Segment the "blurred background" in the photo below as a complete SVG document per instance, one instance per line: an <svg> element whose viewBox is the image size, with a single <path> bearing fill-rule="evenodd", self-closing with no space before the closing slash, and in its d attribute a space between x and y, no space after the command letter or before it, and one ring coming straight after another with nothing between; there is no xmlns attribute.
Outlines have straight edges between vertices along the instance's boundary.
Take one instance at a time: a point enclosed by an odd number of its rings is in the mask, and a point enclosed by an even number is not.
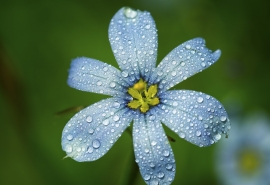
<svg viewBox="0 0 270 185"><path fill-rule="evenodd" d="M194 76L176 86L175 89L186 89L200 91L215 97L223 104L230 115L244 116L258 109L263 110L266 114L270 114L270 92L269 83L270 75L269 48L270 38L269 7L267 1L225 0L109 0L94 1L90 0L0 0L0 137L1 141L0 158L0 184L55 185L63 184L68 185L76 184L85 185L126 185L134 164L132 139L127 131L123 135L105 156L94 162L79 163L69 158L63 159L66 154L61 148L61 138L62 130L67 122L76 112L72 112L56 116L57 112L75 106L87 106L105 98L105 96L76 90L69 87L66 82L71 59L81 56L91 57L111 64L118 67L111 50L108 38L108 29L109 23L114 14L123 6L129 6L137 9L149 11L152 15L156 23L158 31L158 63L175 47L184 42L196 37L203 37L207 43L207 47L213 50L222 49L222 55L218 62L205 71ZM166 133L174 138L177 142L171 143L177 164L175 179L172 184L183 184L188 185L205 184L220 185L215 164L215 153L218 148L219 143L206 148L200 148L181 139L175 134L166 128ZM133 185L139 185L145 184L140 175L134 176Z"/></svg>

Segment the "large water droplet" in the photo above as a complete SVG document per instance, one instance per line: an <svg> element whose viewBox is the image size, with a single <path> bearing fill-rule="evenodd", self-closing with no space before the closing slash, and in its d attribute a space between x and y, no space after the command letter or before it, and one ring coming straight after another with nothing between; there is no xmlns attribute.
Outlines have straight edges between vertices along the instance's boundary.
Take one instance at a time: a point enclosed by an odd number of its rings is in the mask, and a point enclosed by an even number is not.
<svg viewBox="0 0 270 185"><path fill-rule="evenodd" d="M163 150L163 154L166 158L167 157L170 155L170 152L167 150Z"/></svg>
<svg viewBox="0 0 270 185"><path fill-rule="evenodd" d="M115 82L111 82L110 85L110 87L114 88L116 85L116 83Z"/></svg>
<svg viewBox="0 0 270 185"><path fill-rule="evenodd" d="M201 136L201 131L196 131L196 136L199 136L197 137Z"/></svg>
<svg viewBox="0 0 270 185"><path fill-rule="evenodd" d="M123 77L127 77L128 75L129 74L125 71L121 71L123 72L121 73Z"/></svg>
<svg viewBox="0 0 270 185"><path fill-rule="evenodd" d="M88 153L93 153L94 149L93 147L89 146L87 150Z"/></svg>
<svg viewBox="0 0 270 185"><path fill-rule="evenodd" d="M118 121L120 119L119 116L115 115L113 118L114 121Z"/></svg>
<svg viewBox="0 0 270 185"><path fill-rule="evenodd" d="M132 19L136 17L137 15L137 11L134 10L128 7L125 7L124 10L124 15L128 18Z"/></svg>
<svg viewBox="0 0 270 185"><path fill-rule="evenodd" d="M67 137L67 138L70 142L73 138L73 137L70 133Z"/></svg>
<svg viewBox="0 0 270 185"><path fill-rule="evenodd" d="M204 97L198 97L197 100L198 103L202 103L204 99L202 98Z"/></svg>
<svg viewBox="0 0 270 185"><path fill-rule="evenodd" d="M220 119L220 121L225 122L227 119L227 117L225 116L221 116Z"/></svg>
<svg viewBox="0 0 270 185"><path fill-rule="evenodd" d="M150 185L159 185L159 183L157 179L153 179L150 183Z"/></svg>
<svg viewBox="0 0 270 185"><path fill-rule="evenodd" d="M144 180L148 181L149 179L150 181L150 177L151 178L149 174L147 174L144 176Z"/></svg>
<svg viewBox="0 0 270 185"><path fill-rule="evenodd" d="M180 137L183 138L185 138L185 134L184 133L180 133Z"/></svg>
<svg viewBox="0 0 270 185"><path fill-rule="evenodd" d="M172 71L171 75L174 76L176 76L177 72L176 74L176 71Z"/></svg>
<svg viewBox="0 0 270 185"><path fill-rule="evenodd" d="M221 134L216 134L215 137L216 140L220 140L221 138Z"/></svg>
<svg viewBox="0 0 270 185"><path fill-rule="evenodd" d="M164 173L163 172L159 172L157 176L159 177L157 178L161 178L160 179L164 177Z"/></svg>
<svg viewBox="0 0 270 185"><path fill-rule="evenodd" d="M65 150L67 153L71 153L73 150L72 146L70 145L66 145Z"/></svg>
<svg viewBox="0 0 270 185"><path fill-rule="evenodd" d="M104 119L106 120L103 120L102 124L106 126L109 125L110 121L109 123L109 119Z"/></svg>
<svg viewBox="0 0 270 185"><path fill-rule="evenodd" d="M96 149L100 147L100 145L101 145L99 140L98 139L94 139L96 140L93 140L92 144L95 149L96 147Z"/></svg>
<svg viewBox="0 0 270 185"><path fill-rule="evenodd" d="M93 118L91 116L87 116L86 120L88 123L92 122Z"/></svg>
<svg viewBox="0 0 270 185"><path fill-rule="evenodd" d="M165 164L167 165L165 166L167 170L171 170L173 167L173 165L168 163L169 164Z"/></svg>

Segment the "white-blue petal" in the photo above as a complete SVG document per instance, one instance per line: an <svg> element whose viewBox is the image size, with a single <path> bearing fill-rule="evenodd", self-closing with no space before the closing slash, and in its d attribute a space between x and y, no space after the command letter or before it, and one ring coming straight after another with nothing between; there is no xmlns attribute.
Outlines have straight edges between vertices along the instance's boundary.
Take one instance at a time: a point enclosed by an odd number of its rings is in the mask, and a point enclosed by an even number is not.
<svg viewBox="0 0 270 185"><path fill-rule="evenodd" d="M69 85L74 88L85 91L114 96L121 96L123 97L126 92L126 87L129 86L124 80L120 80L122 79L120 71L112 66L94 59L84 57L80 57L73 60L69 71L68 82Z"/></svg>
<svg viewBox="0 0 270 185"><path fill-rule="evenodd" d="M133 132L133 139L135 156L142 176L146 183L151 185L154 184L164 184L169 185L173 181L175 174L175 162L173 153L160 121L160 118L154 112L150 110L147 114L141 114L134 119Z"/></svg>
<svg viewBox="0 0 270 185"><path fill-rule="evenodd" d="M181 137L190 142L201 147L210 145L216 142L221 138L221 134L227 134L230 128L230 124L229 119L225 110L221 103L214 98L210 96L203 93L199 92L184 90L177 91L176 89L172 91L168 91L162 94L160 97L162 103L158 106L159 110L157 110L158 114L162 114L162 122Z"/></svg>
<svg viewBox="0 0 270 185"><path fill-rule="evenodd" d="M113 52L118 63L123 72L123 76L136 76L130 79L133 80L137 80L141 78L148 80L151 69L155 67L157 55L157 33L155 23L149 12L142 12L138 10L134 10L126 7L121 9L115 14L110 23L109 30L109 39Z"/></svg>
<svg viewBox="0 0 270 185"><path fill-rule="evenodd" d="M170 52L161 62L151 77L151 81L154 83L159 83L159 88L164 91L170 88L191 76L207 68L215 62L217 61L221 54L220 50L213 52L207 48L206 48L205 44L205 40L201 38L195 38L184 43L180 45Z"/></svg>
<svg viewBox="0 0 270 185"><path fill-rule="evenodd" d="M133 111L129 110L126 106L126 102L120 99L116 98L110 98L94 104L84 109L75 115L66 125L63 131L62 136L62 149L66 152L68 157L70 157L79 162L86 161L93 161L98 159L104 155L108 151L121 135L124 130L128 127L133 118Z"/></svg>

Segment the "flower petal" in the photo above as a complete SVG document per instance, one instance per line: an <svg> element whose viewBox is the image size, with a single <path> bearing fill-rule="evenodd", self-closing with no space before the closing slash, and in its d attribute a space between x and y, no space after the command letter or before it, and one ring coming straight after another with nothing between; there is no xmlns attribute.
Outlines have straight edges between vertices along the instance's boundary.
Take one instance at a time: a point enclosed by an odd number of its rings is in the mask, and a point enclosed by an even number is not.
<svg viewBox="0 0 270 185"><path fill-rule="evenodd" d="M167 138L160 122L160 119L157 117L152 109L146 114L141 114L136 118L134 119L133 132L133 137L134 149L136 160L139 166L141 174L147 184L171 184L174 178L175 174L175 162L173 153Z"/></svg>
<svg viewBox="0 0 270 185"><path fill-rule="evenodd" d="M79 162L86 161L93 161L98 159L104 155L108 151L121 135L124 130L128 127L133 118L133 112L126 108L126 102L120 99L116 98L110 98L94 104L84 109L78 113L72 118L70 120L65 127L62 134L62 149L66 152L68 157L70 157Z"/></svg>
<svg viewBox="0 0 270 185"><path fill-rule="evenodd" d="M121 75L120 71L112 66L94 59L84 57L80 57L73 60L69 71L68 82L69 85L74 88L85 91L114 96L123 96L126 92L125 88L129 85L123 81ZM123 83L118 83L121 81Z"/></svg>
<svg viewBox="0 0 270 185"><path fill-rule="evenodd" d="M191 76L207 68L212 64L217 61L221 54L220 49L213 52L207 48L206 48L205 44L205 40L201 38L195 38L184 43L180 45L170 52L161 62L158 66L155 73L151 77L152 83L160 83L159 87L163 92Z"/></svg>
<svg viewBox="0 0 270 185"><path fill-rule="evenodd" d="M135 80L139 80L141 77L147 80L151 69L155 67L156 60L157 56L157 32L156 28L155 23L149 12L142 12L138 10L134 10L126 7L121 9L116 13L111 21L109 28L109 39L113 52L118 63L120 67L123 71L122 73L124 77L135 74Z"/></svg>
<svg viewBox="0 0 270 185"><path fill-rule="evenodd" d="M168 91L162 94L160 97L162 103L161 104L158 111L162 116L162 122L175 132L182 138L194 144L202 147L204 146L208 146L216 142L221 138L221 134L228 134L228 130L230 129L230 123L226 112L221 103L212 97L203 93L199 92L184 90L178 91L174 90L172 91Z"/></svg>

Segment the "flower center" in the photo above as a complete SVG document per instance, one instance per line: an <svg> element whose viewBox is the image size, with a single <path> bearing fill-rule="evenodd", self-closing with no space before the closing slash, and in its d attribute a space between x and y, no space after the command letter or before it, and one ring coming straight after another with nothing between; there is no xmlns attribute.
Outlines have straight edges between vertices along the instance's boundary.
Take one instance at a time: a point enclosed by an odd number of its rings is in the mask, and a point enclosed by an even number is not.
<svg viewBox="0 0 270 185"><path fill-rule="evenodd" d="M138 109L138 107L140 111L144 113L148 111L150 108L150 106L154 106L160 103L159 99L156 95L158 90L157 85L151 85L148 89L147 87L147 83L142 79L141 79L131 87L128 89L128 93L132 96L133 100L128 103L128 107L132 108L133 109Z"/></svg>
<svg viewBox="0 0 270 185"><path fill-rule="evenodd" d="M250 175L256 173L260 166L261 166L261 162L260 157L256 152L248 150L241 153L240 157L239 166L242 172L243 171L245 173Z"/></svg>

